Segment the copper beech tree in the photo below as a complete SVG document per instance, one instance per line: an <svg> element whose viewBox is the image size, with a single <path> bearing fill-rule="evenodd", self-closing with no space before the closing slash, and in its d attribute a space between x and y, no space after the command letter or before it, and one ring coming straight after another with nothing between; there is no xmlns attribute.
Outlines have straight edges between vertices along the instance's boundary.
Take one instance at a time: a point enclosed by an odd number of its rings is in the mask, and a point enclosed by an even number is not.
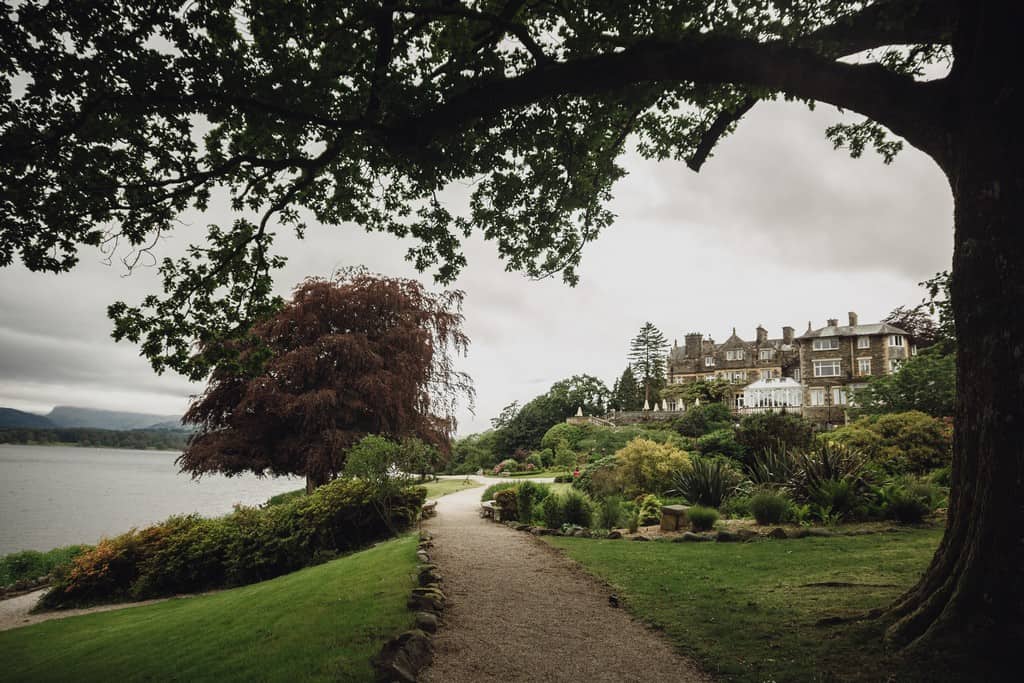
<svg viewBox="0 0 1024 683"><path fill-rule="evenodd" d="M235 342L236 361L215 367L205 393L191 405L183 420L200 428L177 463L195 476L214 471L230 475L251 471L259 475L305 475L308 491L326 482L343 470L348 449L369 433L396 438L413 436L446 451L454 425L454 402L461 396L473 398L469 377L453 369L452 354L465 353L469 340L461 330L463 292L431 293L415 280L377 276L361 271L350 271L333 279L308 279L298 286L292 298L276 314L256 324L246 341ZM259 371L239 372L240 367L262 367Z"/></svg>

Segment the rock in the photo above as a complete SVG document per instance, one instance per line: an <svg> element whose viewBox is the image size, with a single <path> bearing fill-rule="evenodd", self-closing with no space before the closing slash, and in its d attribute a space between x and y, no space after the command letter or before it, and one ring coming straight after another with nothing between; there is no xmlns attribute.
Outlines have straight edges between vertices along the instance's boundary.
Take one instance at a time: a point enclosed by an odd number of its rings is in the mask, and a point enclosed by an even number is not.
<svg viewBox="0 0 1024 683"><path fill-rule="evenodd" d="M420 532L419 536L421 541L427 541L432 540L433 536L430 532L424 530Z"/></svg>
<svg viewBox="0 0 1024 683"><path fill-rule="evenodd" d="M607 534L606 538L609 539L621 539L622 537L622 533L618 531L611 531Z"/></svg>
<svg viewBox="0 0 1024 683"><path fill-rule="evenodd" d="M434 633L437 631L438 623L438 619L437 615L429 612L417 612L415 615L415 627L427 633Z"/></svg>
<svg viewBox="0 0 1024 683"><path fill-rule="evenodd" d="M789 537L786 530L780 527L776 527L771 530L768 534L769 537L775 539L785 539Z"/></svg>
<svg viewBox="0 0 1024 683"><path fill-rule="evenodd" d="M542 535L541 534L542 529L539 527L530 527L529 529L529 533L536 536Z"/></svg>
<svg viewBox="0 0 1024 683"><path fill-rule="evenodd" d="M688 531L673 539L673 542L679 543L684 542L703 542L713 540L708 536Z"/></svg>
<svg viewBox="0 0 1024 683"><path fill-rule="evenodd" d="M445 604L445 596L438 588L432 587L423 587L419 588L415 588L407 602L407 608L414 611L422 611L439 612L443 611Z"/></svg>
<svg viewBox="0 0 1024 683"><path fill-rule="evenodd" d="M578 537L585 538L590 536L590 534L587 530L583 529L578 529L572 532L572 537Z"/></svg>
<svg viewBox="0 0 1024 683"><path fill-rule="evenodd" d="M516 531L529 531L531 528L529 524L520 523L515 526Z"/></svg>
<svg viewBox="0 0 1024 683"><path fill-rule="evenodd" d="M638 541L643 542L650 541L650 539L645 536L641 535L637 535L632 537L631 541Z"/></svg>
<svg viewBox="0 0 1024 683"><path fill-rule="evenodd" d="M749 541L759 537L758 532L750 529L739 529L736 533L740 540L745 541Z"/></svg>
<svg viewBox="0 0 1024 683"><path fill-rule="evenodd" d="M425 551L419 550L417 553L417 558L419 562L424 563L430 563L430 557Z"/></svg>
<svg viewBox="0 0 1024 683"><path fill-rule="evenodd" d="M414 683L422 669L429 665L432 660L433 650L429 637L422 630L414 629L403 633L385 644L380 653L372 659L377 681L386 682L399 681L403 683Z"/></svg>
<svg viewBox="0 0 1024 683"><path fill-rule="evenodd" d="M717 532L715 539L718 542L735 542L741 540L738 535L728 531L721 530Z"/></svg>
<svg viewBox="0 0 1024 683"><path fill-rule="evenodd" d="M669 505L661 507L661 516L660 527L662 531L673 531L685 528L688 524L687 517L687 506L679 505Z"/></svg>
<svg viewBox="0 0 1024 683"><path fill-rule="evenodd" d="M810 528L806 530L809 536L822 537L831 537L835 535L834 533L826 529L822 528Z"/></svg>
<svg viewBox="0 0 1024 683"><path fill-rule="evenodd" d="M807 537L809 534L806 528L801 528L789 532L789 537L797 539Z"/></svg>

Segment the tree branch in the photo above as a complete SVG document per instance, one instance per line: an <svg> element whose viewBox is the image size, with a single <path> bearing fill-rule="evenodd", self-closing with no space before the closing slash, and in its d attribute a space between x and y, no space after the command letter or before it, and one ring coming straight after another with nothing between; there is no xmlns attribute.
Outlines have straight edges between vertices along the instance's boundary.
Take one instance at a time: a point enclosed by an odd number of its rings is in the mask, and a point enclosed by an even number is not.
<svg viewBox="0 0 1024 683"><path fill-rule="evenodd" d="M721 137L727 133L730 127L737 123L757 102L758 98L748 95L736 108L719 113L712 123L702 136L693 154L686 160L686 164L691 170L698 172Z"/></svg>
<svg viewBox="0 0 1024 683"><path fill-rule="evenodd" d="M942 82L916 83L911 77L891 72L877 64L848 64L831 60L807 49L776 43L761 43L748 39L700 34L672 42L648 40L623 51L538 67L518 77L499 79L454 95L425 116L388 126L388 137L398 145L421 146L439 135L451 134L472 120L496 116L507 110L563 95L593 95L613 92L641 83L667 83L690 82L714 84L729 83L784 92L795 97L819 101L854 110L880 122L918 146L930 151L940 130Z"/></svg>

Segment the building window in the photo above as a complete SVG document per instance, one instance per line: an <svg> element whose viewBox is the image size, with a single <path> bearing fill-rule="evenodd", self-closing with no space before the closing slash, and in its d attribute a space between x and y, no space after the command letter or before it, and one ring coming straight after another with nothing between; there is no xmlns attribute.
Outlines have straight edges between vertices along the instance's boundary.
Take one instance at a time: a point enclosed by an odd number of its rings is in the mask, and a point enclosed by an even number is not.
<svg viewBox="0 0 1024 683"><path fill-rule="evenodd" d="M706 356L705 359L705 366L708 367L712 367L715 365L714 358L713 356Z"/></svg>
<svg viewBox="0 0 1024 683"><path fill-rule="evenodd" d="M739 360L743 360L745 355L742 349L736 350L730 350L726 351L726 360L730 361Z"/></svg>
<svg viewBox="0 0 1024 683"><path fill-rule="evenodd" d="M824 406L825 402L825 390L822 388L812 388L809 393L810 397L810 406Z"/></svg>
<svg viewBox="0 0 1024 683"><path fill-rule="evenodd" d="M850 393L848 397L848 405L852 406L856 406L856 397L859 392L865 389L869 385L865 384L854 384L847 386Z"/></svg>
<svg viewBox="0 0 1024 683"><path fill-rule="evenodd" d="M813 350L817 351L824 350L835 350L840 348L839 337L828 337L826 338L818 338L813 340L812 345Z"/></svg>
<svg viewBox="0 0 1024 683"><path fill-rule="evenodd" d="M763 349L759 350L759 360L771 360L774 356L774 349Z"/></svg>
<svg viewBox="0 0 1024 683"><path fill-rule="evenodd" d="M798 382L802 381L801 380L801 370L800 368L796 368L793 372L793 379Z"/></svg>
<svg viewBox="0 0 1024 683"><path fill-rule="evenodd" d="M889 340L889 347L903 347L904 343L903 335L890 335Z"/></svg>
<svg viewBox="0 0 1024 683"><path fill-rule="evenodd" d="M870 348L870 337L864 336L860 336L857 340L857 349L866 349Z"/></svg>
<svg viewBox="0 0 1024 683"><path fill-rule="evenodd" d="M847 405L847 392L845 387L832 387L832 401L833 405Z"/></svg>
<svg viewBox="0 0 1024 683"><path fill-rule="evenodd" d="M740 393L735 395L735 407L738 409L742 409L744 406L744 394Z"/></svg>
<svg viewBox="0 0 1024 683"><path fill-rule="evenodd" d="M836 377L840 376L841 370L839 359L813 360L813 377Z"/></svg>
<svg viewBox="0 0 1024 683"><path fill-rule="evenodd" d="M736 372L732 372L730 379L734 382L738 382L745 381L747 377L747 373L744 371L738 371Z"/></svg>
<svg viewBox="0 0 1024 683"><path fill-rule="evenodd" d="M858 375L866 376L871 374L871 358L857 358L857 369Z"/></svg>
<svg viewBox="0 0 1024 683"><path fill-rule="evenodd" d="M902 363L902 359L890 359L889 364L889 369L890 373L895 373L899 370Z"/></svg>
<svg viewBox="0 0 1024 683"><path fill-rule="evenodd" d="M776 376L776 371L773 369L766 369L761 371L760 375L762 379L771 379Z"/></svg>

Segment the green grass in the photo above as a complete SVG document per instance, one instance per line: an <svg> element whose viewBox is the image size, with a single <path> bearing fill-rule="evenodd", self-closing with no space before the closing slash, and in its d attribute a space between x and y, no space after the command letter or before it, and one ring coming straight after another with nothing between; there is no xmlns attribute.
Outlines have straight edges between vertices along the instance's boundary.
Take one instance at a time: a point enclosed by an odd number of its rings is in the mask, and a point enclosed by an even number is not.
<svg viewBox="0 0 1024 683"><path fill-rule="evenodd" d="M483 485L473 480L468 480L454 479L446 479L428 483L424 485L427 490L427 499L434 499L452 493L471 488L481 487Z"/></svg>
<svg viewBox="0 0 1024 683"><path fill-rule="evenodd" d="M414 583L416 536L407 535L319 566L308 568L270 581L213 594L108 612L56 620L0 633L0 681L284 681L373 680L369 659L387 639L411 626L412 617L404 604Z"/></svg>
<svg viewBox="0 0 1024 683"><path fill-rule="evenodd" d="M0 587L7 587L20 580L33 580L49 574L56 566L68 563L77 555L90 547L86 545L71 545L44 552L29 550L9 554L0 558Z"/></svg>
<svg viewBox="0 0 1024 683"><path fill-rule="evenodd" d="M941 536L941 530L931 529L859 536L728 544L706 543L632 543L556 537L545 537L592 573L612 584L634 614L666 633L679 649L721 680L751 681L886 680L892 671L901 672L896 680L955 680L943 664L902 661L882 651L882 624L872 621L824 627L814 623L827 616L849 616L886 606L912 585L927 566ZM840 587L812 586L826 582L854 584Z"/></svg>

